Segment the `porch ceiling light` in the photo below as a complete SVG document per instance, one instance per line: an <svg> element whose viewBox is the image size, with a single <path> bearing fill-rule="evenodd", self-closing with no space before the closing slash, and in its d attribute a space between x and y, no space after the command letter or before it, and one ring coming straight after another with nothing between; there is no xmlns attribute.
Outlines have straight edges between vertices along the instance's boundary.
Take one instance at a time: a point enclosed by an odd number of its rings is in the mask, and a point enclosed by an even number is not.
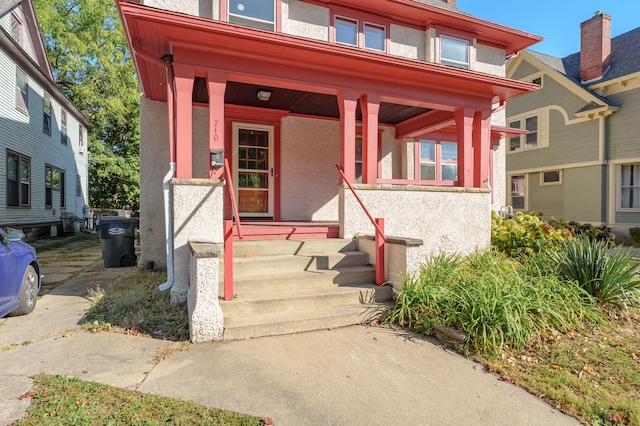
<svg viewBox="0 0 640 426"><path fill-rule="evenodd" d="M272 91L270 90L259 90L257 93L257 98L262 101L269 101L270 98L272 94Z"/></svg>

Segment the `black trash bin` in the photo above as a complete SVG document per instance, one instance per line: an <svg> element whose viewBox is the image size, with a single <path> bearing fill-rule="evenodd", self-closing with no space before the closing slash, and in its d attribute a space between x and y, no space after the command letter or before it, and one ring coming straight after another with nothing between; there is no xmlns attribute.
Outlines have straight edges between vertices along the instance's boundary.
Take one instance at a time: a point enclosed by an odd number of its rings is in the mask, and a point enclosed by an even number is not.
<svg viewBox="0 0 640 426"><path fill-rule="evenodd" d="M103 260L105 268L122 267L135 266L137 259L134 246L135 240L135 232L138 222L137 218L129 218L109 216L99 217L98 223L98 227L100 235Z"/></svg>

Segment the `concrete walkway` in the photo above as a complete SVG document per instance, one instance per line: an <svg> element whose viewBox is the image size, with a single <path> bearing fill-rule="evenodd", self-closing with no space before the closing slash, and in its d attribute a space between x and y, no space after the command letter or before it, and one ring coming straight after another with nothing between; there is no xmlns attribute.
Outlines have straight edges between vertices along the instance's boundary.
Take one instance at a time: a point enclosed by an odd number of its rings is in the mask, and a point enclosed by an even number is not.
<svg viewBox="0 0 640 426"><path fill-rule="evenodd" d="M381 327L359 326L269 338L193 345L186 352L178 352L156 365L151 361L157 352L169 347L170 342L110 333L89 333L80 329L84 311L90 306L86 291L98 284L104 289L128 268L103 269L98 254L93 254L93 262L42 297L32 315L0 319L0 424L9 424L22 416L30 403L28 399L18 400L32 385L31 377L39 373L65 374L124 388L189 400L208 406L271 418L278 425L578 425L576 420L561 413L534 396L515 386L501 381L478 364L443 348L434 340ZM43 269L70 267L64 262L57 262ZM89 247L82 253L92 253Z"/></svg>

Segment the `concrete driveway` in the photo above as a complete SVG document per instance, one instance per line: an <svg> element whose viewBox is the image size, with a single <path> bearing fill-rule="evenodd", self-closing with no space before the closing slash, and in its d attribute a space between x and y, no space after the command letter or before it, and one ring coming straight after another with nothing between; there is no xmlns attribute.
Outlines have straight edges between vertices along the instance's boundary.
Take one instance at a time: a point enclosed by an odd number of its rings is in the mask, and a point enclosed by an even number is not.
<svg viewBox="0 0 640 426"><path fill-rule="evenodd" d="M152 362L154 354L170 345L167 341L109 333L89 333L80 328L85 310L89 307L87 290L98 285L106 287L127 272L127 268L103 269L98 249L89 247L82 252L93 253L92 261L81 267L40 299L35 311L30 316L0 319L0 424L9 424L22 416L29 403L28 399L18 400L32 385L31 377L39 373L65 374L124 388L189 400L208 406L271 418L278 425L578 425L576 420L559 412L538 398L515 386L501 381L482 366L444 348L432 339L387 328L358 326L260 339L191 345L187 351L175 353L157 365ZM44 266L46 275L51 268L71 267L58 262Z"/></svg>

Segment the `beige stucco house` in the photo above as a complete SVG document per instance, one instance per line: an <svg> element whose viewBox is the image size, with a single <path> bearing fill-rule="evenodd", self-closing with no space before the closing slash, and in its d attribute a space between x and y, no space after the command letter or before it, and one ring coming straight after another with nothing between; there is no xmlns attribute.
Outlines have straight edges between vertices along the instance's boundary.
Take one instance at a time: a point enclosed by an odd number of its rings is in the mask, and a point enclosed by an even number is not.
<svg viewBox="0 0 640 426"><path fill-rule="evenodd" d="M385 1L345 0L341 1L307 0L117 1L141 83L141 263L169 267L168 283L175 301L189 300L193 341L229 338L232 304L244 304L241 283L252 278L249 292L267 287L271 279L278 282L278 302L312 282L310 274L287 289L280 288L289 278L276 278L271 269L280 253L265 262L264 256L284 242L296 244L291 256L311 256L315 276L330 270L344 277L347 272L362 271L360 282L392 283L399 289L403 274L413 274L428 255L443 252L470 252L490 244L490 211L505 205L505 136L522 133L505 127L504 108L506 100L535 90L538 86L505 78L505 59L541 39L537 36L473 17L456 8L454 0ZM333 255L316 256L319 240L343 241L340 260L332 266ZM365 254L364 265L346 267L347 252ZM224 274L224 288L219 301L218 286ZM310 263L303 263L302 272L311 273ZM375 279L364 270L376 266ZM251 309L247 321L261 316ZM342 278L336 276L328 282L340 285ZM283 262L293 265L294 257Z"/></svg>

